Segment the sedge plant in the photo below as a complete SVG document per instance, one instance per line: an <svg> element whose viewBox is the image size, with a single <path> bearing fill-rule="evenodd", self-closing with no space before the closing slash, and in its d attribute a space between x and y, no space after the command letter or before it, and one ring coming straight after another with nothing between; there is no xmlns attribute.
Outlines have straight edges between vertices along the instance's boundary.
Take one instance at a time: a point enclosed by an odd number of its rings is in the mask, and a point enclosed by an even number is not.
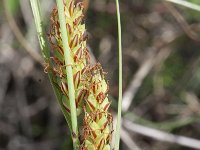
<svg viewBox="0 0 200 150"><path fill-rule="evenodd" d="M83 19L84 19L84 6L82 2L78 2L75 0L56 0L57 6L52 11L50 20L51 22L50 30L48 34L48 40L51 47L51 51L46 45L46 41L42 25L40 8L38 0L30 0L34 16L39 39L45 63L45 72L48 73L50 80L62 111L68 123L72 136L74 149L85 150L110 150L113 128L112 130L113 117L108 111L111 103L108 98L108 93L109 88L104 76L104 72L100 64L91 65L89 52L87 48L87 41L88 37ZM119 146L119 136L120 126L117 126L117 137L118 142L115 143ZM119 107L120 112L118 118L120 123L121 112ZM120 85L121 83L121 75L120 73ZM118 98L122 98L121 94ZM121 61L121 56L119 60Z"/></svg>

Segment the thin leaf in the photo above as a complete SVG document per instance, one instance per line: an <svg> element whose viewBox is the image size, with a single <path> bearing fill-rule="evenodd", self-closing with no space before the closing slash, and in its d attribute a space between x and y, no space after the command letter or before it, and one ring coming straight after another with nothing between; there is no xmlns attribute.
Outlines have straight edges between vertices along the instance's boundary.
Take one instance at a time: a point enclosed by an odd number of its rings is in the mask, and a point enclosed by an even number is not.
<svg viewBox="0 0 200 150"><path fill-rule="evenodd" d="M115 150L119 150L120 136L121 125L121 121L122 105L122 50L121 33L121 22L120 15L119 4L118 0L116 0L117 17L118 23L118 47L119 51L118 49L119 57L119 87L118 108L117 123L115 135Z"/></svg>
<svg viewBox="0 0 200 150"><path fill-rule="evenodd" d="M49 61L50 53L46 43L46 40L43 28L43 23L41 17L41 9L38 0L30 0L32 11L33 13L36 26L36 28L38 35L39 42L43 57L45 60L45 62L47 62ZM52 73L49 70L48 75L49 79L53 88L54 92L59 103L62 111L66 120L68 123L71 132L72 134L71 119L69 115L66 111L62 103L62 96L53 81ZM49 65L51 65L50 63Z"/></svg>
<svg viewBox="0 0 200 150"><path fill-rule="evenodd" d="M194 10L200 11L200 5L199 5L189 2L182 0L166 0L166 1L181 5Z"/></svg>

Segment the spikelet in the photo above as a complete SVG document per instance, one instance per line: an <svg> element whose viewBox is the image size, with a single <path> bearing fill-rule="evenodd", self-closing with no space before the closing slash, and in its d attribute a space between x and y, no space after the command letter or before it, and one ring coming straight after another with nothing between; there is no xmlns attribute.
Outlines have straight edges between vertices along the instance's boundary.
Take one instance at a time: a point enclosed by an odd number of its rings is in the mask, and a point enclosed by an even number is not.
<svg viewBox="0 0 200 150"><path fill-rule="evenodd" d="M68 41L70 49L71 59L72 64L71 64L73 72L73 77L75 89L75 97L77 110L80 115L81 111L84 115L83 120L82 132L80 136L80 143L79 150L110 150L110 145L112 134L112 115L108 111L110 104L107 94L108 90L108 85L104 78L104 73L100 64L97 64L91 67L89 60L89 53L86 47L87 36L83 22L83 3L79 2L75 4L75 0L66 0L65 7L66 27L68 34ZM65 72L66 67L64 59L64 50L63 48L60 30L60 24L58 18L58 11L55 7L52 12L51 19L51 29L49 35L49 40L53 50L51 60L52 64L51 67L46 67L46 70L50 69L53 73L53 77L54 83L57 87L60 92L63 96L63 105L66 109L66 111L70 114L69 100L68 93L68 86L66 82L67 76Z"/></svg>
<svg viewBox="0 0 200 150"><path fill-rule="evenodd" d="M87 69L87 65L89 61L89 54L86 45L87 36L85 28L85 24L83 24L83 4L80 2L75 4L73 0L67 0L65 4L65 8L64 8L66 20L66 27L68 35L68 41L70 49L71 60L72 64L71 64L73 72L73 77L75 92L75 96L77 111L80 115L83 105L83 99L87 97L89 91L85 87L86 83L86 79L84 77L84 73ZM51 27L49 35L49 41L53 50L51 60L54 67L47 69L51 69L54 74L54 82L57 86L60 92L63 96L63 105L70 114L69 102L68 91L68 86L66 82L67 75L65 71L66 67L64 59L64 51L61 36L60 28L60 24L58 18L58 12L57 8L54 8L51 14Z"/></svg>
<svg viewBox="0 0 200 150"><path fill-rule="evenodd" d="M91 76L89 94L88 98L86 99L85 108L84 106L85 115L83 124L84 124L82 137L83 141L79 149L82 150L110 150L110 145L112 134L112 124L113 120L112 116L109 112L108 114L108 109L110 105L107 94L108 88L108 86L104 78L104 74L100 64L96 64L95 66L90 69Z"/></svg>

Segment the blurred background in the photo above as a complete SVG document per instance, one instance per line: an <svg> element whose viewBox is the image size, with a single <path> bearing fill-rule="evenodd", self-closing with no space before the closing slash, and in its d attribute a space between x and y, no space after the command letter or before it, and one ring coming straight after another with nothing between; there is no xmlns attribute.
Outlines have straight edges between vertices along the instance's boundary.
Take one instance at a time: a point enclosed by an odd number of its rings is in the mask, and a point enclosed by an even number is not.
<svg viewBox="0 0 200 150"><path fill-rule="evenodd" d="M185 150L200 149L200 39L200 12L160 0L120 0L122 27L123 59L123 119L120 150ZM30 5L29 0L1 0L0 3L0 150L72 150L72 144L69 131L63 116L59 108L46 74L44 72L41 55ZM108 72L107 78L110 86L110 98L112 102L111 112L115 115L117 111L118 83L117 25L115 4L115 0L85 0L85 4L87 8L85 21L89 35L89 41L88 45L94 58L103 65L105 71ZM54 0L40 0L41 4L46 33L48 33L50 24L50 13L55 4ZM193 3L200 5L200 0L187 0Z"/></svg>

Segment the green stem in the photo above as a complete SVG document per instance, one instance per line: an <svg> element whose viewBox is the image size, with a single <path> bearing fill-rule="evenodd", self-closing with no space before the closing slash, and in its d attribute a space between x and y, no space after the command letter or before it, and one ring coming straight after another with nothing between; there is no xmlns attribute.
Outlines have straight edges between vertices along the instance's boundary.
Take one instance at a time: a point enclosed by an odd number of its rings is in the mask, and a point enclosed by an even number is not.
<svg viewBox="0 0 200 150"><path fill-rule="evenodd" d="M78 132L77 121L77 117L75 101L75 93L73 79L72 64L70 53L70 48L68 43L68 39L66 27L66 22L64 12L64 7L63 0L56 0L58 8L58 13L60 25L62 41L64 50L64 55L65 63L67 67L66 66L67 81L69 89L70 108L71 114L72 127L72 131L73 135L72 136L74 149L77 149L78 145ZM74 135L76 136L73 136Z"/></svg>
<svg viewBox="0 0 200 150"><path fill-rule="evenodd" d="M121 122L122 106L122 50L121 33L121 22L120 15L119 4L118 0L116 0L117 17L118 25L118 47L119 51L118 49L119 57L119 91L118 104L118 108L117 123L115 135L115 150L119 150L120 138Z"/></svg>

